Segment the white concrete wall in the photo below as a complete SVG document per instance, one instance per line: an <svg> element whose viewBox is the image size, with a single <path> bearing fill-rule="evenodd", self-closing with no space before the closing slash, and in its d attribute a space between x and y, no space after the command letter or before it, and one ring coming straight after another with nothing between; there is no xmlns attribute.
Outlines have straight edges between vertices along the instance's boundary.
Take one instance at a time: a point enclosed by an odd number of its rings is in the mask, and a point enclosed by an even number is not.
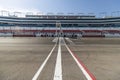
<svg viewBox="0 0 120 80"><path fill-rule="evenodd" d="M118 37L120 38L120 34L111 34L107 33L109 34L105 34L105 37L109 37L107 38L112 37L112 38L115 37L115 38Z"/></svg>
<svg viewBox="0 0 120 80"><path fill-rule="evenodd" d="M11 33L0 33L0 37L13 37L13 34Z"/></svg>

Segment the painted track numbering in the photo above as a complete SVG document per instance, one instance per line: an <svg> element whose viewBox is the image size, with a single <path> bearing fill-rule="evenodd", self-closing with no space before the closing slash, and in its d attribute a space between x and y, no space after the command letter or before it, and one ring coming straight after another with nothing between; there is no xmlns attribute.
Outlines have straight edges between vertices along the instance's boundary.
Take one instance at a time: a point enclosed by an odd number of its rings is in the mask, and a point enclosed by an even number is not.
<svg viewBox="0 0 120 80"><path fill-rule="evenodd" d="M41 66L40 66L38 70L33 77L32 80L37 80L38 77L45 66L48 60L52 54L54 50L57 45L57 40L56 43L49 54L44 61Z"/></svg>
<svg viewBox="0 0 120 80"><path fill-rule="evenodd" d="M78 66L81 70L87 79L88 80L96 80L95 76L88 70L82 62L77 56L77 55L74 54L70 49L65 42L63 38L62 39L64 42L64 44L71 55L77 64Z"/></svg>
<svg viewBox="0 0 120 80"><path fill-rule="evenodd" d="M62 80L62 69L61 56L61 37L59 37L59 41L58 52L56 60L56 64L55 68L54 79L52 80Z"/></svg>

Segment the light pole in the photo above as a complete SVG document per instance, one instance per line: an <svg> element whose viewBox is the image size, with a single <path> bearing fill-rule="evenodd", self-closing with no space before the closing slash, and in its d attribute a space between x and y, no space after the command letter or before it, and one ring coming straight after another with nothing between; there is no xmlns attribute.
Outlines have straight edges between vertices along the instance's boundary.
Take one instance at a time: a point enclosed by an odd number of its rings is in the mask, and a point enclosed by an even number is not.
<svg viewBox="0 0 120 80"><path fill-rule="evenodd" d="M112 12L111 15L113 17L115 17L115 12Z"/></svg>
<svg viewBox="0 0 120 80"><path fill-rule="evenodd" d="M102 18L107 16L107 12L101 12L99 16L102 17Z"/></svg>
<svg viewBox="0 0 120 80"><path fill-rule="evenodd" d="M78 13L78 15L82 16L83 15L85 14L83 13Z"/></svg>
<svg viewBox="0 0 120 80"><path fill-rule="evenodd" d="M19 17L21 17L21 12L14 12L14 16Z"/></svg>
<svg viewBox="0 0 120 80"><path fill-rule="evenodd" d="M3 16L9 16L9 11L3 10L1 12L2 17Z"/></svg>
<svg viewBox="0 0 120 80"><path fill-rule="evenodd" d="M26 15L33 15L33 12L27 12Z"/></svg>
<svg viewBox="0 0 120 80"><path fill-rule="evenodd" d="M54 13L50 12L48 12L47 15L54 15Z"/></svg>
<svg viewBox="0 0 120 80"><path fill-rule="evenodd" d="M119 18L120 14L120 11L117 11L117 15Z"/></svg>
<svg viewBox="0 0 120 80"><path fill-rule="evenodd" d="M37 15L43 15L45 13L41 12L37 12Z"/></svg>
<svg viewBox="0 0 120 80"><path fill-rule="evenodd" d="M88 16L94 16L94 13L88 13Z"/></svg>
<svg viewBox="0 0 120 80"><path fill-rule="evenodd" d="M58 13L56 14L58 15L64 15L64 13L60 12Z"/></svg>

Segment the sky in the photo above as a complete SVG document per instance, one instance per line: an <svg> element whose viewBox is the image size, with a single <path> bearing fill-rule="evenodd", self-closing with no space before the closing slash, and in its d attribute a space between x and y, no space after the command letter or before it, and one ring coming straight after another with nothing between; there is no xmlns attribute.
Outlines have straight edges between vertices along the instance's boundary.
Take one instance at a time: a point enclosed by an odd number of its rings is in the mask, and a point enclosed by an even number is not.
<svg viewBox="0 0 120 80"><path fill-rule="evenodd" d="M25 12L32 12L37 13L37 12L46 14L49 13L55 13L53 14L60 13L65 13L63 14L72 13L76 14L81 13L87 14L89 13L93 13L97 15L105 15L103 14L112 15L119 15L120 7L120 0L0 0L0 11L3 10L9 11L12 12L16 11Z"/></svg>

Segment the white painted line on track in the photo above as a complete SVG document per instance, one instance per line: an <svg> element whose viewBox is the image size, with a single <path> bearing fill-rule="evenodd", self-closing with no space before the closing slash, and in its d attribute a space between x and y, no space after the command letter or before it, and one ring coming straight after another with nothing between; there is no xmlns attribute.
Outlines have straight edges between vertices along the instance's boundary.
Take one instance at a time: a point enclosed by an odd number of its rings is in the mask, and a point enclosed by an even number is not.
<svg viewBox="0 0 120 80"><path fill-rule="evenodd" d="M65 40L64 43L67 49L77 64L87 79L88 80L96 80L96 79L90 72L84 65L80 60L79 61L75 54L71 51L65 42ZM61 39L64 40L63 38Z"/></svg>
<svg viewBox="0 0 120 80"><path fill-rule="evenodd" d="M75 43L71 40L69 39L71 38L65 38L70 44L75 45Z"/></svg>
<svg viewBox="0 0 120 80"><path fill-rule="evenodd" d="M58 41L58 37L56 37L51 41L53 42L57 42Z"/></svg>
<svg viewBox="0 0 120 80"><path fill-rule="evenodd" d="M57 44L57 40L56 43L47 57L39 68L38 71L37 71L32 79L33 80L37 80L38 77L43 69L47 62L54 50Z"/></svg>
<svg viewBox="0 0 120 80"><path fill-rule="evenodd" d="M56 60L56 64L55 68L54 79L52 80L62 80L62 67L61 54L61 37L59 37L59 41L58 52Z"/></svg>

